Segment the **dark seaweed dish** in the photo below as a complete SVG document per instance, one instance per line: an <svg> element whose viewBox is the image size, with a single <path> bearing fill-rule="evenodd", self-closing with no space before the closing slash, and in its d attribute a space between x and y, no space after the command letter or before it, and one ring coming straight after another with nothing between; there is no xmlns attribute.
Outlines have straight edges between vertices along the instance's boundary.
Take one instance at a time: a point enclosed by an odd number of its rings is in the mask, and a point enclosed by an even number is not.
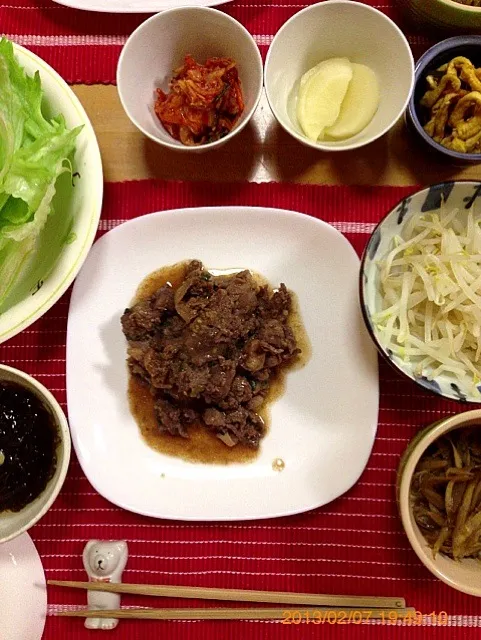
<svg viewBox="0 0 481 640"><path fill-rule="evenodd" d="M455 560L466 558L480 558L481 550L481 426L454 430L436 441L428 448L419 461L414 474L411 489L411 499L414 517L424 537L432 548L434 557L440 552Z"/></svg>
<svg viewBox="0 0 481 640"><path fill-rule="evenodd" d="M299 359L301 350L289 322L292 302L291 294L283 283L275 290L259 282L249 270L217 276L205 269L199 260L191 260L180 264L180 275L175 282L168 281L145 297L141 296L122 316L122 328L128 342L128 364L131 374L147 386L153 399L153 410L159 431L188 440L193 427L199 427L217 437L230 449L237 445L257 449L266 429L260 412L276 374Z"/></svg>
<svg viewBox="0 0 481 640"><path fill-rule="evenodd" d="M59 440L55 420L37 396L25 387L14 383L0 382L0 511L19 511L41 494L56 470L57 463L56 448Z"/></svg>

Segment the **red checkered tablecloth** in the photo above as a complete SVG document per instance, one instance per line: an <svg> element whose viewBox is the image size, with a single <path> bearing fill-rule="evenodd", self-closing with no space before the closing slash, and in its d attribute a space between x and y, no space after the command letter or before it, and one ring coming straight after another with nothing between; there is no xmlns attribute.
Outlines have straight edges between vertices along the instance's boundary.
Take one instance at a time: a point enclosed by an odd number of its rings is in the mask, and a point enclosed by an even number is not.
<svg viewBox="0 0 481 640"><path fill-rule="evenodd" d="M238 638L321 637L377 638L380 634L389 638L475 638L481 625L478 600L452 590L436 579L419 563L403 532L396 509L394 483L399 456L419 428L445 414L460 411L460 406L427 394L380 363L381 393L378 434L368 465L356 486L336 501L320 509L288 518L242 523L185 523L149 519L121 510L98 495L83 474L74 454L64 488L50 511L30 532L43 561L47 578L84 580L80 553L89 538L125 539L129 542L130 558L123 580L133 582L370 595L402 596L423 615L421 625L370 623L355 625L322 624L283 625L279 622L121 622L109 637L123 639L169 637L184 639ZM189 206L242 204L288 208L321 218L341 230L360 254L374 225L390 207L415 187L336 187L283 184L218 184L211 190L205 184L147 181L107 184L99 236L125 220L156 210ZM1 29L5 35L36 52L61 73L69 83L113 83L119 52L128 35L146 16L92 14L68 9L47 0L6 0L0 4ZM0 360L33 374L51 390L65 407L65 339L69 300L69 292L45 316L21 334L0 346ZM296 0L281 2L242 0L223 5L222 9L242 22L251 31L264 55L277 29L304 4ZM85 593L49 588L45 640L83 640L101 632L86 631L81 620L55 618L54 613L61 608L86 606ZM406 27L406 32L416 57L431 43L425 34ZM400 22L395 0L369 0L372 4ZM123 597L123 605L153 605L147 598ZM169 600L153 606L190 606L202 603Z"/></svg>

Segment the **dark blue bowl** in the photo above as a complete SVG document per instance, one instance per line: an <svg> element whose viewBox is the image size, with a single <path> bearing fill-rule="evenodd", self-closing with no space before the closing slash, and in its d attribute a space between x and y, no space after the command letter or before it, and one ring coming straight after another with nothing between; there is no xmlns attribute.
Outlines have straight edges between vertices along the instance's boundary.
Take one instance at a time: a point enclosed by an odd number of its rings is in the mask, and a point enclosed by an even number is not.
<svg viewBox="0 0 481 640"><path fill-rule="evenodd" d="M423 126L426 121L420 101L427 88L426 77L435 70L455 57L462 56L469 58L477 68L481 65L481 36L471 35L473 36L457 36L441 41L429 49L418 61L415 68L415 87L408 106L406 117L408 127L418 134L424 143L439 154L457 164L474 164L481 163L481 153L472 154L459 152L448 149L436 142L424 131Z"/></svg>

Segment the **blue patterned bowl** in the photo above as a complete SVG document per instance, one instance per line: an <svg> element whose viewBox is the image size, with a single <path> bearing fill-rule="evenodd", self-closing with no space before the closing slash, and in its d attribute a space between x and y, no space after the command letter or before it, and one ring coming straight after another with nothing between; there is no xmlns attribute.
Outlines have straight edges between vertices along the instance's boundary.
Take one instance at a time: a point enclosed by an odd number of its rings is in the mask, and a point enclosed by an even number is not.
<svg viewBox="0 0 481 640"><path fill-rule="evenodd" d="M400 234L403 226L413 214L439 211L444 201L448 209L459 209L459 216L465 215L474 204L481 215L481 182L467 181L445 182L431 186L416 192L404 199L384 217L374 230L362 256L360 278L360 299L362 311L367 328L379 352L393 367L424 388L444 397L463 402L481 403L481 383L474 385L470 375L460 381L454 374L442 373L432 380L414 373L417 360L406 361L384 346L380 338L380 331L372 320L373 315L382 310L382 301L380 289L378 263L390 251L393 238Z"/></svg>

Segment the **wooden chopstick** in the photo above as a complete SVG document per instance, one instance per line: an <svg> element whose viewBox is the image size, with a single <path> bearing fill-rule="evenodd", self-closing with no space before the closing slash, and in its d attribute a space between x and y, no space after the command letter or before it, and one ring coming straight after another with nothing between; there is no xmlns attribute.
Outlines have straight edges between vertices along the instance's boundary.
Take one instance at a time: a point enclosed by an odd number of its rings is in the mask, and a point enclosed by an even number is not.
<svg viewBox="0 0 481 640"><path fill-rule="evenodd" d="M404 598L390 597L352 596L263 591L180 586L85 582L48 580L48 585L83 589L87 590L162 597L187 598L194 598L208 600L215 600L268 603L276 604L307 605L319 607L334 607L363 608L372 609L377 608L387 610L402 609L406 607Z"/></svg>
<svg viewBox="0 0 481 640"><path fill-rule="evenodd" d="M284 609L272 608L247 608L243 609L229 608L213 608L209 609L195 608L182 609L178 608L169 609L129 609L107 610L73 610L59 611L54 614L62 617L136 619L171 620L233 620L237 619L254 620L280 619L287 620L293 613ZM300 619L319 624L326 621L331 624L352 622L359 624L364 620L376 619L400 621L415 614L415 608L405 608L393 610L348 608L316 608L308 611L300 610L295 612L297 616L295 624L299 624ZM291 623L295 619L291 616Z"/></svg>

